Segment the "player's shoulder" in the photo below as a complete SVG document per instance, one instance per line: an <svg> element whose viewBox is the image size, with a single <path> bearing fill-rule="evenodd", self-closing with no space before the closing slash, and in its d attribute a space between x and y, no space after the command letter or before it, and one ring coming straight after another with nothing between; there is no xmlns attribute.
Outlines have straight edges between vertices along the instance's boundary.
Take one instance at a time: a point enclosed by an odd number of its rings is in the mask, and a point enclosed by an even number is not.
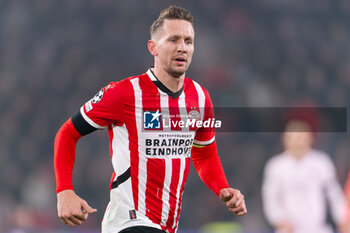
<svg viewBox="0 0 350 233"><path fill-rule="evenodd" d="M125 90L125 88L129 88L131 87L131 83L133 79L136 79L141 77L143 75L138 75L140 76L131 76L118 81L114 81L109 83L105 88L105 89L117 91L115 90Z"/></svg>
<svg viewBox="0 0 350 233"><path fill-rule="evenodd" d="M122 80L118 82L120 86L126 87L127 86L132 86L132 83L137 80L137 82L140 82L138 83L145 81L145 80L149 81L149 77L148 77L147 73L144 73L139 75L133 76L131 76Z"/></svg>
<svg viewBox="0 0 350 233"><path fill-rule="evenodd" d="M129 99L130 98L130 94L133 93L133 88L131 82L131 80L137 77L138 76L132 76L134 77L129 77L121 80L119 81L114 81L109 83L105 86L102 88L98 94L105 99L107 99L110 101L125 101Z"/></svg>
<svg viewBox="0 0 350 233"><path fill-rule="evenodd" d="M190 78L186 77L185 77L184 81L184 85L187 91L188 90L196 90L198 93L198 91L202 91L205 95L205 96L209 96L209 93L207 89L200 84L194 80Z"/></svg>

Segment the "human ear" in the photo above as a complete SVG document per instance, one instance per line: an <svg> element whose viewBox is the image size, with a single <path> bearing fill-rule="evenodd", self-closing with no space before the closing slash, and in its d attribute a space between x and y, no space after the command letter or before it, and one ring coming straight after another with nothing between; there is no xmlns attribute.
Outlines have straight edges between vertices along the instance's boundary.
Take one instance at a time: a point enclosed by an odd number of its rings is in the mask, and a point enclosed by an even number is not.
<svg viewBox="0 0 350 233"><path fill-rule="evenodd" d="M147 46L149 51L153 56L157 56L158 54L156 43L157 42L153 40L149 40Z"/></svg>

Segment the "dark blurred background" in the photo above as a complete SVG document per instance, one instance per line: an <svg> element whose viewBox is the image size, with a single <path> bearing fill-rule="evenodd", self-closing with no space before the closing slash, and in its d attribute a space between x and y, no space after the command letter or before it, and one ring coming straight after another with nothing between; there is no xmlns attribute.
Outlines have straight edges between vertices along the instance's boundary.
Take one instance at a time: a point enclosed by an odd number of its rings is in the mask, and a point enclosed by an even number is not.
<svg viewBox="0 0 350 233"><path fill-rule="evenodd" d="M189 9L195 17L196 38L194 59L187 76L197 81L209 90L215 107L285 107L303 103L310 103L322 107L348 107L350 102L350 0L259 0L244 1L232 0L196 0L190 1L142 0L32 0L0 0L0 232L24 233L29 232L98 232L105 208L109 199L109 182L112 169L109 159L107 131L99 131L85 137L78 142L74 180L75 192L86 199L90 205L98 209L98 213L90 216L88 221L78 228L70 229L57 219L53 159L53 144L55 135L61 125L101 88L110 82L145 72L153 63L153 58L149 53L146 46L149 36L149 26L158 17L160 10L175 4ZM227 221L239 224L242 232L251 233L272 232L261 211L261 187L263 167L268 158L282 150L279 133L217 133L218 149L230 184L245 193L249 215L238 218L229 213L221 202L201 181L192 167L185 191L179 233L198 232L205 224L215 221ZM318 133L315 147L329 153L336 166L339 180L343 185L350 162L350 146L348 133Z"/></svg>

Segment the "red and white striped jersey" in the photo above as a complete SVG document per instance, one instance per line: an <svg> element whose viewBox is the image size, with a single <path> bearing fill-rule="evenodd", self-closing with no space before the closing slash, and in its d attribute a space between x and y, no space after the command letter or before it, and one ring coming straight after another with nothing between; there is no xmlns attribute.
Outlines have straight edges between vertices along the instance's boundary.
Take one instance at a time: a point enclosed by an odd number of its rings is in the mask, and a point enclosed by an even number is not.
<svg viewBox="0 0 350 233"><path fill-rule="evenodd" d="M195 118L203 121L207 119L213 118L212 104L208 92L193 80L185 78L183 87L178 93L173 93L162 84L149 69L145 74L125 79L119 82L114 82L101 89L99 93L81 107L80 112L84 119L92 126L99 129L108 128L110 140L110 153L114 171L111 184L110 199L102 224L102 233L114 233L131 226L149 226L164 230L170 233L176 232L181 208L181 203L184 186L190 169L190 154L193 143L200 145L208 145L215 140L215 133L213 129L196 128L196 125L186 124L189 119Z"/></svg>

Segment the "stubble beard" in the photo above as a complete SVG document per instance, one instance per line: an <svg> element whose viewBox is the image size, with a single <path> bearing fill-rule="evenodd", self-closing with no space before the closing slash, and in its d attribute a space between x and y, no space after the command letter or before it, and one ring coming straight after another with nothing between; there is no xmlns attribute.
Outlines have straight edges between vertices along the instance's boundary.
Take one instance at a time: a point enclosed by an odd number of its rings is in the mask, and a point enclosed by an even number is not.
<svg viewBox="0 0 350 233"><path fill-rule="evenodd" d="M168 74L169 74L175 78L179 78L184 74L185 74L188 68L188 66L186 66L184 70L185 71L180 71L173 69L170 67L169 66L167 70L166 70Z"/></svg>
<svg viewBox="0 0 350 233"><path fill-rule="evenodd" d="M168 69L167 72L169 74L173 77L178 78L182 76L185 72L181 71L176 71L172 69Z"/></svg>

